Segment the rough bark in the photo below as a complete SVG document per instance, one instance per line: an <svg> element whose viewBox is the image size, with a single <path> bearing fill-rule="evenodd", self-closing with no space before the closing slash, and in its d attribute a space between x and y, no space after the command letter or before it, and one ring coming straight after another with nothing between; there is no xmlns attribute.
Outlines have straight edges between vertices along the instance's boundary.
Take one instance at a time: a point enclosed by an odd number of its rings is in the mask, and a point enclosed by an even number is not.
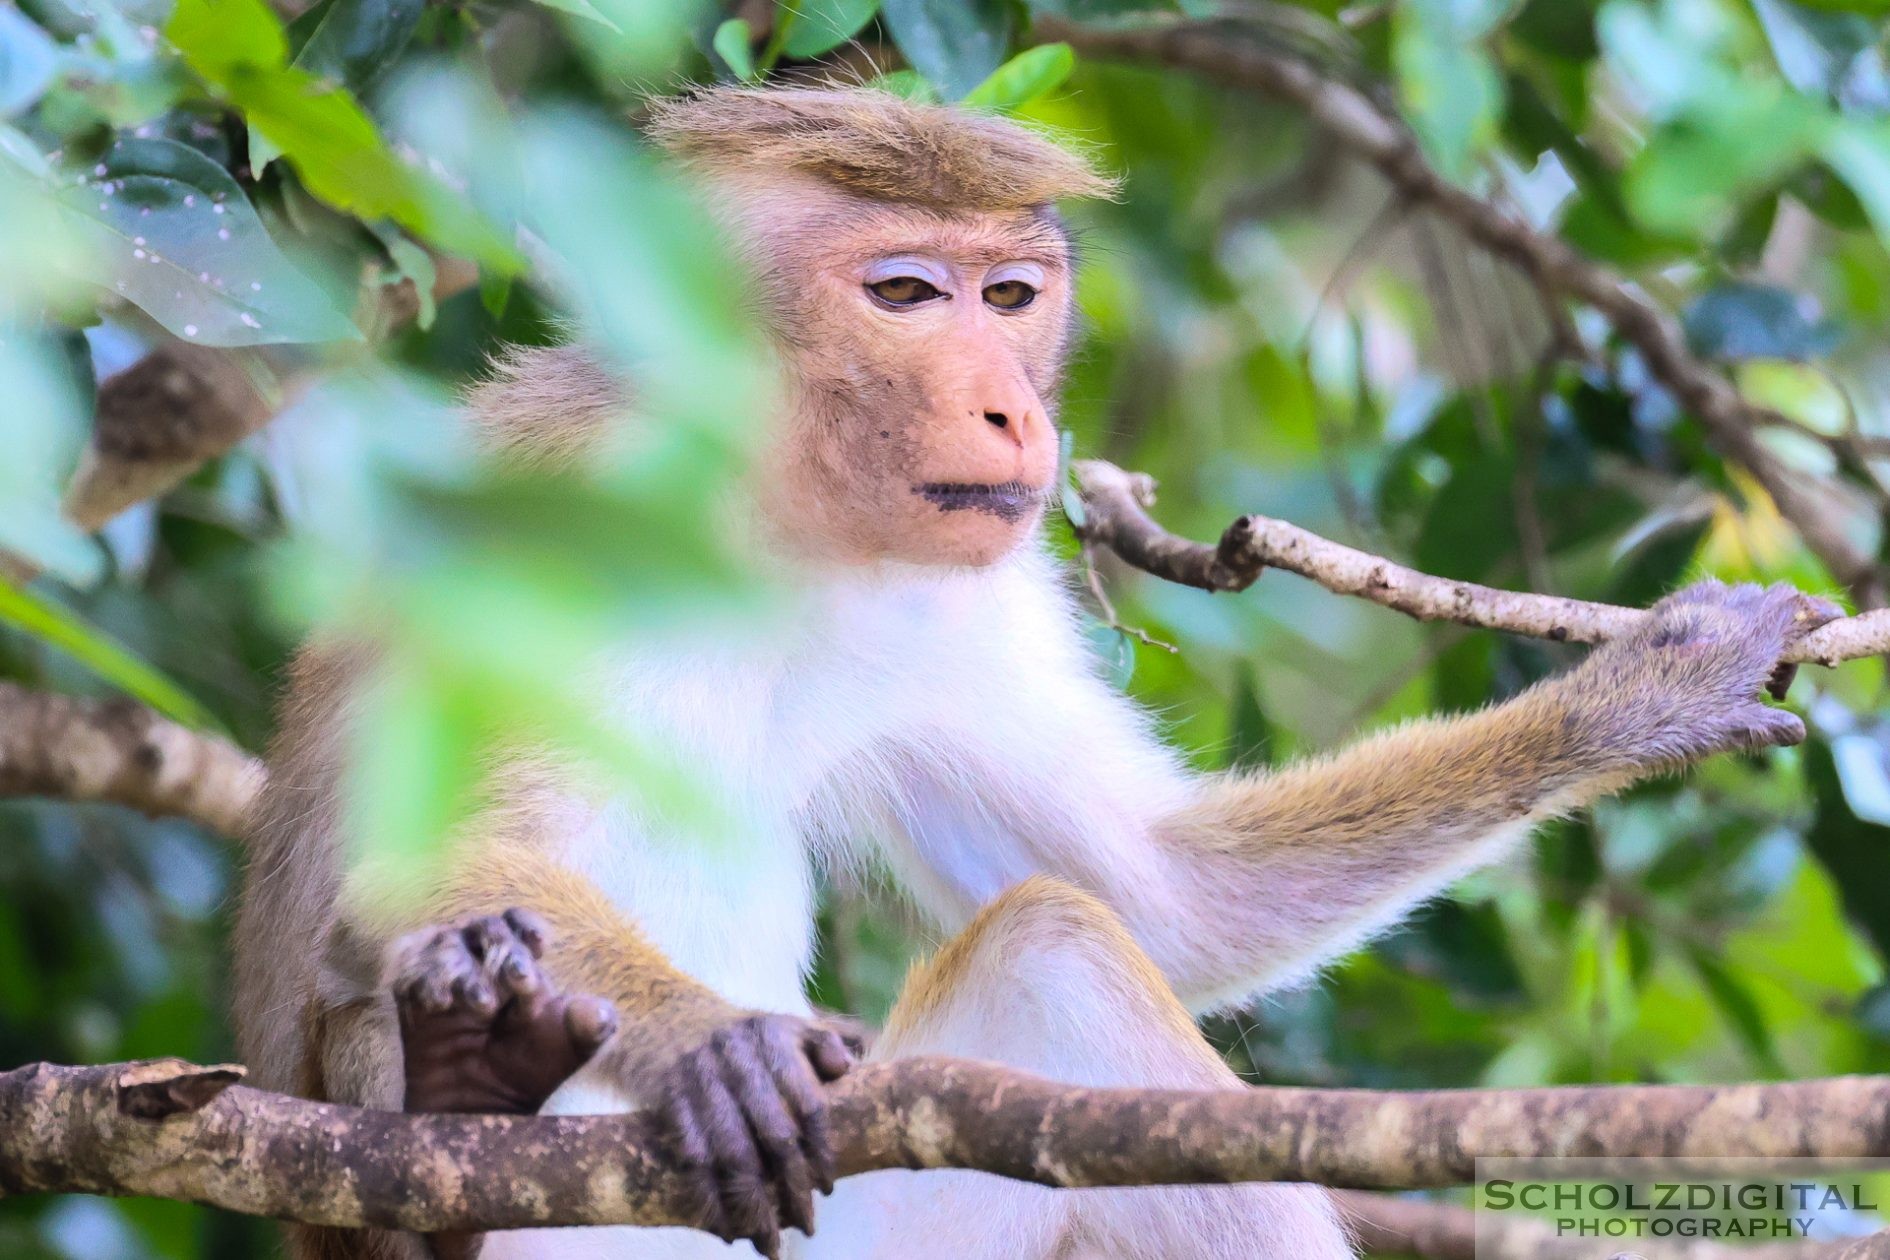
<svg viewBox="0 0 1890 1260"><path fill-rule="evenodd" d="M1288 522L1256 515L1237 518L1214 545L1185 540L1164 530L1145 510L1154 500L1155 482L1145 474L1130 473L1102 461L1077 461L1073 470L1083 505L1077 533L1085 542L1108 547L1130 564L1165 579L1211 591L1242 591L1270 566L1299 574L1338 594L1361 597L1421 620L1438 620L1567 642L1597 643L1627 632L1644 614L1639 610L1548 595L1503 590L1425 574L1321 537ZM1890 611L1881 609L1830 623L1807 636L1789 652L1787 660L1827 665L1890 652Z"/></svg>
<svg viewBox="0 0 1890 1260"><path fill-rule="evenodd" d="M1848 1078L1760 1085L1590 1087L1544 1090L1389 1093L1266 1088L1218 1093L1068 1087L990 1065L940 1058L861 1067L830 1090L831 1121L842 1176L889 1168L971 1168L1056 1187L1309 1180L1338 1187L1413 1188L1469 1182L1477 1156L1870 1157L1890 1155L1890 1078ZM633 1115L574 1117L420 1116L319 1104L240 1087L241 1069L163 1061L90 1067L28 1066L0 1076L0 1191L153 1195L313 1223L435 1231L566 1225L687 1223L686 1193L648 1119Z"/></svg>
<svg viewBox="0 0 1890 1260"><path fill-rule="evenodd" d="M1519 215L1451 183L1429 163L1408 126L1358 88L1267 45L1263 35L1239 20L1152 20L1133 26L1091 26L1040 16L1032 31L1040 40L1068 42L1083 55L1160 63L1282 99L1305 111L1327 137L1379 171L1408 204L1427 207L1492 254L1514 265L1544 292L1587 305L1605 317L1620 336L1640 351L1654 377L1698 420L1715 450L1750 473L1834 576L1865 606L1876 607L1885 595L1883 575L1873 556L1855 539L1827 486L1792 469L1757 436L1777 416L1747 402L1726 379L1692 353L1678 322L1619 274L1585 257L1554 234L1537 230Z"/></svg>
<svg viewBox="0 0 1890 1260"><path fill-rule="evenodd" d="M117 803L150 815L186 817L224 835L239 835L241 822L266 777L261 762L222 739L178 725L129 700L96 701L30 690L0 681L0 797L47 796L67 800Z"/></svg>

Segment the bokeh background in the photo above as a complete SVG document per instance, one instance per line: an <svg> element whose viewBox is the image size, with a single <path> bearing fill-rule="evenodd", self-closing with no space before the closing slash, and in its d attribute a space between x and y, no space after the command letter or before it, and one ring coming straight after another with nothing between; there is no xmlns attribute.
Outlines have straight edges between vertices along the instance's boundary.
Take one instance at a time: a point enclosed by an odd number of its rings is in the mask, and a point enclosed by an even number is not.
<svg viewBox="0 0 1890 1260"><path fill-rule="evenodd" d="M479 757L510 740L555 731L633 782L665 780L662 755L586 718L564 663L614 637L684 633L768 606L766 582L702 514L747 456L771 386L743 293L683 190L648 160L632 124L644 96L697 80L837 78L1007 110L1086 147L1125 180L1119 202L1068 208L1083 245L1082 331L1063 411L1073 450L1156 475L1164 524L1202 539L1255 510L1453 578L1639 604L1702 572L1848 593L1603 320L1539 290L1427 209L1408 206L1293 107L1153 62L1103 64L1035 40L1043 15L1096 24L1209 15L1207 5L1091 0L787 0L723 6L637 0L331 0L267 8L261 0L0 0L0 541L22 581L0 584L0 678L83 695L125 694L261 752L285 661L303 634L373 621L395 644L352 781L357 827L377 859L420 862L470 805ZM1881 0L1311 0L1227 8L1230 37L1296 56L1405 115L1437 168L1613 268L1682 321L1693 349L1778 413L1759 437L1827 502L1851 545L1879 557L1890 476L1890 5ZM1210 1035L1256 1080L1379 1087L1783 1078L1890 1069L1890 737L1880 660L1806 672L1792 696L1814 730L1803 749L1716 761L1570 818L1307 988L1209 1021ZM238 845L184 823L56 802L0 801L0 1063L228 1056L226 935ZM1407 717L1500 699L1571 660L1572 650L1406 619L1275 573L1238 597L1175 588L1096 559L1118 625L1094 623L1097 658L1205 769L1272 764ZM92 535L63 519L57 501L91 433L96 380L176 342L221 347L283 411L278 420ZM502 341L552 341L574 327L637 375L660 437L576 485L488 468L452 424L450 400ZM0 1255L103 1260L267 1255L267 1227L174 1203L0 1201ZM909 960L937 942L884 888L830 889L815 997L871 1019L883 1014ZM1050 532L1079 583L1085 566L1062 520Z"/></svg>

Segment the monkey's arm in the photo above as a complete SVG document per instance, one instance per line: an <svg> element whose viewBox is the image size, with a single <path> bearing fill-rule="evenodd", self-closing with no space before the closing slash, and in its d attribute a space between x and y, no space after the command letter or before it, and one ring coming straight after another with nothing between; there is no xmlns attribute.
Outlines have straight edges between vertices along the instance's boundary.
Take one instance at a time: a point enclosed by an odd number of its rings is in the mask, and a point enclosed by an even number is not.
<svg viewBox="0 0 1890 1260"><path fill-rule="evenodd" d="M1382 734L1333 756L1265 775L1230 777L1205 784L1194 802L1155 825L1155 839L1170 876L1159 893L1123 908L1183 993L1205 1002L1291 981L1371 935L1475 865L1492 860L1536 823L1648 775L1720 751L1799 742L1805 733L1799 718L1760 699L1786 645L1837 612L1788 589L1701 585L1662 602L1642 632L1598 649L1578 668L1492 708L1468 716L1417 723Z"/></svg>
<svg viewBox="0 0 1890 1260"><path fill-rule="evenodd" d="M763 1256L778 1256L783 1227L812 1232L814 1191L830 1192L835 1176L820 1086L848 1070L853 1056L837 1032L808 1020L742 1009L680 971L591 882L534 846L513 841L485 844L457 856L450 879L425 908L430 920L464 925L420 933L423 957L454 959L459 952L435 947L467 937L472 957L484 963L494 955L484 939L510 939L502 924L530 922L543 974L565 991L594 996L615 1007L616 1035L604 1043L584 1071L614 1087L626 1102L648 1107L663 1121L679 1164L696 1173L701 1227L731 1242L748 1238ZM524 1110L526 1099L505 1097L505 1082L522 1079L517 1071L491 1070L491 1043L457 1036L419 1039L408 1026L403 1037L408 1101L429 1110ZM437 988L444 1003L481 1007L479 972L403 967L393 983L407 993ZM477 1249L465 1239L446 1239L444 1257L469 1256ZM497 1019L472 1020L475 1028L502 1028L507 1008L500 1002Z"/></svg>

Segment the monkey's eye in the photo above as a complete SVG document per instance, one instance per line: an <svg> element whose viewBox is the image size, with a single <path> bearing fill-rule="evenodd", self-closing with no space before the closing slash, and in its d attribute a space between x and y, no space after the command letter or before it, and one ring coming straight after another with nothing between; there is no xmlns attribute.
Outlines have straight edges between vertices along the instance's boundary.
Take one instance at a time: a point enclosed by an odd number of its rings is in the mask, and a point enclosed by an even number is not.
<svg viewBox="0 0 1890 1260"><path fill-rule="evenodd" d="M1038 294L1038 289L1023 280L1008 279L986 286L983 291L983 297L986 303L1000 310L1019 310L1029 306Z"/></svg>
<svg viewBox="0 0 1890 1260"><path fill-rule="evenodd" d="M909 307L947 296L930 282L915 276L896 276L867 284L866 288L882 304L892 307Z"/></svg>

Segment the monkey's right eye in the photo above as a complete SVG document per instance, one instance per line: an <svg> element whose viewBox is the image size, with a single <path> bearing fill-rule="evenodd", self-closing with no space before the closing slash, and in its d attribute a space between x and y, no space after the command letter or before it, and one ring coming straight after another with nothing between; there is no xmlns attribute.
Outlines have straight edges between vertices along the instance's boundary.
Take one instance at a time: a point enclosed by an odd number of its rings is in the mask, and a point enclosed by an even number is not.
<svg viewBox="0 0 1890 1260"><path fill-rule="evenodd" d="M947 296L929 282L916 276L897 276L867 284L866 288L881 304L892 307L907 307Z"/></svg>

